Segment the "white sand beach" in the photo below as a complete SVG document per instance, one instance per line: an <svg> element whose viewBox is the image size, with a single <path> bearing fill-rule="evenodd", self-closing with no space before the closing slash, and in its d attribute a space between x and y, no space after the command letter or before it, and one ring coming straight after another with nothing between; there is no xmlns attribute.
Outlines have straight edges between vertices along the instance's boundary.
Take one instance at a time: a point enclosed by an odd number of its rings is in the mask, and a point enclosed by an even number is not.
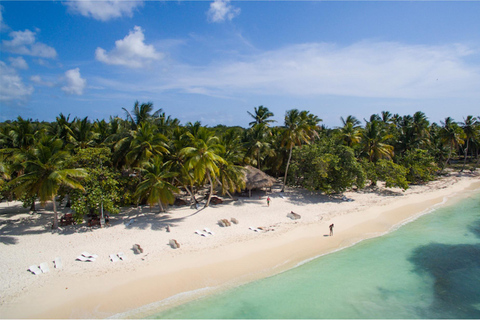
<svg viewBox="0 0 480 320"><path fill-rule="evenodd" d="M110 226L103 228L90 228L85 225L68 226L54 232L50 228L53 216L51 203L32 215L18 202L0 202L0 318L104 318L120 314L126 316L125 312L184 293L206 288L211 292L271 275L289 269L306 260L347 247L362 240L383 234L437 205L444 204L446 198L456 199L469 190L480 188L480 175L471 173L453 173L424 185L411 186L408 190L378 188L345 192L344 196L353 201L343 201L341 196L330 197L297 189L288 189L282 196L277 187L267 194L272 199L268 207L264 190L255 192L251 198L241 196L236 202L224 197L224 203L199 210L192 209L188 206L179 207L171 206L167 214L157 214L158 208L141 207L122 210L121 214L110 217ZM46 263L51 271L35 275L28 271L29 266ZM164 303L164 307L184 302L196 296L190 293ZM92 262L75 261L83 251L99 256ZM236 218L239 222L228 227L219 226L218 220ZM126 259L112 263L109 256L123 251ZM62 269L55 269L53 261L59 256L63 264ZM143 253L135 254L131 247L138 243L143 249ZM293 220L286 216L292 211L300 215L301 219ZM170 239L177 240L181 248L173 249L169 244ZM330 223L335 223L334 236L328 236ZM254 232L250 227L265 229ZM196 230L203 232L205 236L197 234ZM214 235L205 232L207 227ZM171 232L165 231L168 224Z"/></svg>

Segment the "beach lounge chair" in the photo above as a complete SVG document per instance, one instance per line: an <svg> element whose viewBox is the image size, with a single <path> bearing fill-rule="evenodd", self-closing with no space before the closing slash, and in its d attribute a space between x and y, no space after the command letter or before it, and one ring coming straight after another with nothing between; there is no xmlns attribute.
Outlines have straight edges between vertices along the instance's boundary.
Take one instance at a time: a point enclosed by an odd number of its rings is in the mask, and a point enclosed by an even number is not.
<svg viewBox="0 0 480 320"><path fill-rule="evenodd" d="M198 230L196 230L195 233L200 235L201 236L206 237L206 234L205 234Z"/></svg>
<svg viewBox="0 0 480 320"><path fill-rule="evenodd" d="M87 253L89 252L83 252L81 255L76 258L76 260L84 262L94 262L98 256L98 255Z"/></svg>
<svg viewBox="0 0 480 320"><path fill-rule="evenodd" d="M50 271L50 270L47 263L45 262L40 264L40 268L43 273L46 273Z"/></svg>
<svg viewBox="0 0 480 320"><path fill-rule="evenodd" d="M110 256L111 261L115 263L116 262L120 261L120 259L116 256L118 255L112 254L108 255Z"/></svg>
<svg viewBox="0 0 480 320"><path fill-rule="evenodd" d="M33 266L30 266L28 270L33 273L33 274L38 275L42 273L41 269L37 266L35 265L31 265Z"/></svg>
<svg viewBox="0 0 480 320"><path fill-rule="evenodd" d="M57 269L61 269L63 266L63 265L62 261L60 257L56 257L54 261L55 268Z"/></svg>
<svg viewBox="0 0 480 320"><path fill-rule="evenodd" d="M204 231L211 235L215 235L214 234L210 229L206 228L204 228Z"/></svg>
<svg viewBox="0 0 480 320"><path fill-rule="evenodd" d="M249 229L256 232L260 232L261 231L257 228L255 228L251 226L250 225Z"/></svg>
<svg viewBox="0 0 480 320"><path fill-rule="evenodd" d="M127 258L123 252L120 252L116 255L123 261L125 261Z"/></svg>

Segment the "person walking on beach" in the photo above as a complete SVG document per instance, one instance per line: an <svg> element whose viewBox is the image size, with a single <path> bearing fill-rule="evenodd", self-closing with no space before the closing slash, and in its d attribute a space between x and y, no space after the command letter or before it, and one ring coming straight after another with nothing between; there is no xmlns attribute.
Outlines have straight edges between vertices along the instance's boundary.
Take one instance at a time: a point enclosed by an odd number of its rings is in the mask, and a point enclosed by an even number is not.
<svg viewBox="0 0 480 320"><path fill-rule="evenodd" d="M333 232L334 224L333 223L329 226L330 232L330 236L333 236Z"/></svg>
<svg viewBox="0 0 480 320"><path fill-rule="evenodd" d="M269 207L270 202L270 198L268 196L267 198L267 206Z"/></svg>

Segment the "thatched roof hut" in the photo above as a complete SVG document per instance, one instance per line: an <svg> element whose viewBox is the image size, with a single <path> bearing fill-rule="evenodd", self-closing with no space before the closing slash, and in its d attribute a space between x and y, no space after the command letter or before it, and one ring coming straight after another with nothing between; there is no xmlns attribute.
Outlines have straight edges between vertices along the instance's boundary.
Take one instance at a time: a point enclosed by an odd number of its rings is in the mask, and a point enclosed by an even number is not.
<svg viewBox="0 0 480 320"><path fill-rule="evenodd" d="M262 171L258 169L251 166L247 166L245 167L246 171L245 173L246 187L249 191L250 190L257 188L270 187L276 182L276 179L268 175Z"/></svg>

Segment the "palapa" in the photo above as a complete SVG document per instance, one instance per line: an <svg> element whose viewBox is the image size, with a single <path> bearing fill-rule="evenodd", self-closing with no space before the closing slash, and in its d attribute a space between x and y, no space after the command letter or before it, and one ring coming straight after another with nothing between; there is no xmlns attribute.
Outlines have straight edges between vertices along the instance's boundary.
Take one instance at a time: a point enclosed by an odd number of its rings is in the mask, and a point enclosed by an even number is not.
<svg viewBox="0 0 480 320"><path fill-rule="evenodd" d="M259 188L265 188L273 186L274 183L276 183L276 179L268 175L262 171L258 169L251 166L247 166L245 167L246 171L245 176L246 187L250 192L252 189Z"/></svg>

